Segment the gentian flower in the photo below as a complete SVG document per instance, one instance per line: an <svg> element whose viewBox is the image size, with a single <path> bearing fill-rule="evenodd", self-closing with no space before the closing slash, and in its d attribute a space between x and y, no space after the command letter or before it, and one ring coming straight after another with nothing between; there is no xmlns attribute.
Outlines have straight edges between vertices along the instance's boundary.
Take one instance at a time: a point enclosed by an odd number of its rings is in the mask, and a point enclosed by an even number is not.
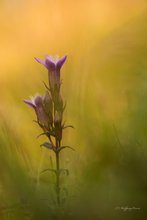
<svg viewBox="0 0 147 220"><path fill-rule="evenodd" d="M59 57L55 57L47 55L44 60L40 60L39 58L35 58L37 62L38 62L45 66L48 69L49 83L52 94L56 88L59 93L60 88L60 70L65 61L67 57L66 55L60 58Z"/></svg>
<svg viewBox="0 0 147 220"><path fill-rule="evenodd" d="M42 133L38 136L43 135L44 135L48 138L48 142L44 142L44 143L39 146L41 146L45 147L50 150L53 150L55 154L55 160L56 168L54 169L46 169L40 172L43 173L47 171L54 171L56 175L56 193L57 203L59 208L62 201L61 193L61 186L60 175L61 171L66 172L68 176L68 170L64 169L60 169L60 151L66 148L72 148L68 146L62 146L62 137L63 129L68 127L72 127L71 125L67 126L64 125L63 120L63 115L65 107L60 91L61 82L60 79L60 72L61 68L66 60L67 56L64 56L60 58L58 57L54 57L47 55L44 60L41 60L35 57L36 61L40 63L46 67L48 71L48 74L49 86L44 83L47 90L44 96L38 95L36 95L29 100L23 100L26 104L33 108L36 114L37 118L37 122L39 126L43 129L43 133Z"/></svg>
<svg viewBox="0 0 147 220"><path fill-rule="evenodd" d="M44 100L48 101L45 94L45 96L35 95L37 96L31 97L31 100L23 100L25 103L34 109L36 114L38 123L40 124L44 131L45 129L45 131L49 130L50 122L51 124L51 119L44 107Z"/></svg>

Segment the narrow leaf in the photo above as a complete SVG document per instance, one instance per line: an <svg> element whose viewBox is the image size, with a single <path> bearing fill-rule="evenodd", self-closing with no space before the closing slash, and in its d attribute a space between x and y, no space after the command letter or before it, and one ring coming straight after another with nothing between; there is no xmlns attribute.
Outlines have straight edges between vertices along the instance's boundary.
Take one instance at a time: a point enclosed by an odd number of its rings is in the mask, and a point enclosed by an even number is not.
<svg viewBox="0 0 147 220"><path fill-rule="evenodd" d="M67 148L71 149L71 150L75 151L75 149L69 146L62 146L58 149L58 153L59 152L64 149Z"/></svg>
<svg viewBox="0 0 147 220"><path fill-rule="evenodd" d="M43 80L43 83L46 88L46 89L50 91L50 89Z"/></svg>
<svg viewBox="0 0 147 220"><path fill-rule="evenodd" d="M40 134L36 137L38 138L43 135L47 135L47 136L51 134L48 132L44 132Z"/></svg>
<svg viewBox="0 0 147 220"><path fill-rule="evenodd" d="M42 174L49 171L50 173L50 171L55 173L56 175L56 170L54 169L49 169L51 168L47 169L46 169L40 172L40 174Z"/></svg>
<svg viewBox="0 0 147 220"><path fill-rule="evenodd" d="M63 129L69 128L69 127L74 129L74 126L70 125L66 125L68 126L63 126Z"/></svg>
<svg viewBox="0 0 147 220"><path fill-rule="evenodd" d="M49 142L45 142L39 146L43 147L42 146L47 148L51 150L54 150L54 146L50 143Z"/></svg>

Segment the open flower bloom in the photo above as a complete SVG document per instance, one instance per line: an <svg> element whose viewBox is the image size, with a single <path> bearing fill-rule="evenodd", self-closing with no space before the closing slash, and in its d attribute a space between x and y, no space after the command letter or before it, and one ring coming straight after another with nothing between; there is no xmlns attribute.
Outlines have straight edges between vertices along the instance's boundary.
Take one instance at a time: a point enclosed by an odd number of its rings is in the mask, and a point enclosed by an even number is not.
<svg viewBox="0 0 147 220"><path fill-rule="evenodd" d="M49 73L49 82L50 88L53 92L54 91L56 87L59 91L60 87L60 70L65 61L67 57L66 55L60 58L59 57L55 57L47 55L44 60L41 60L37 58L35 58L37 62L41 63L43 65L48 69Z"/></svg>
<svg viewBox="0 0 147 220"><path fill-rule="evenodd" d="M44 130L48 130L50 122L50 120L49 116L45 110L44 107L44 103L43 103L45 96L35 95L37 96L32 97L31 100L23 100L25 103L34 109L37 117L38 122L42 127Z"/></svg>

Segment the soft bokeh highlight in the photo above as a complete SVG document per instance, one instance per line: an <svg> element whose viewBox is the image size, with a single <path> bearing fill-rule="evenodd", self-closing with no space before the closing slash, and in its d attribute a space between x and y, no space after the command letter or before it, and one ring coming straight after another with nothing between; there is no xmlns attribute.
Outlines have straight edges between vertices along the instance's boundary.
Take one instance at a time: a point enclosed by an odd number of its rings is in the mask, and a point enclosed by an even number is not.
<svg viewBox="0 0 147 220"><path fill-rule="evenodd" d="M147 131L146 127L147 121L147 101L147 30L146 26L147 14L146 8L147 4L145 0L124 1L116 0L108 0L100 1L94 0L78 1L56 0L35 0L1 0L0 5L0 22L1 26L0 45L0 77L1 99L0 112L1 116L0 137L1 142L0 167L1 172L0 176L1 214L0 219L6 219L5 207L9 207L9 219L28 219L30 215L35 219L49 219L51 210L46 209L46 201L42 202L41 198L51 197L54 178L51 174L39 177L40 170L52 166L54 161L52 155L46 148L42 150L39 146L45 138L36 138L41 131L33 122L34 116L33 112L26 107L22 101L25 98L35 94L36 92L43 93L44 89L43 81L47 81L47 72L42 66L37 64L34 57L39 57L43 59L46 54L61 55L68 54L68 59L62 70L61 77L63 81L62 93L67 103L65 114L65 121L75 126L75 130L69 129L64 132L64 142L73 146L77 150L73 152L62 153L62 167L68 167L71 175L63 178L63 183L68 188L69 194L66 208L70 215L65 218L86 219L124 219L133 220L144 219L147 215L145 208L147 204L146 196L147 190L146 164L147 158L146 141ZM139 207L140 211L123 212L115 208L120 206ZM20 200L24 205L28 202L31 208L29 214L24 213L25 208L19 207Z"/></svg>

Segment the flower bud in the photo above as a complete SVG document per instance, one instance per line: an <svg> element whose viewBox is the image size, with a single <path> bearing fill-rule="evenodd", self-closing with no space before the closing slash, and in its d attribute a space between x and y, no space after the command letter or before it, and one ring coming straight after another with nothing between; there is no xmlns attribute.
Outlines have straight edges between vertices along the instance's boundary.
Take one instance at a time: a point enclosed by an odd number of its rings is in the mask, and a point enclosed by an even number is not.
<svg viewBox="0 0 147 220"><path fill-rule="evenodd" d="M56 138L60 141L62 138L62 128L61 124L62 120L62 114L56 111L55 113L54 120L55 132Z"/></svg>
<svg viewBox="0 0 147 220"><path fill-rule="evenodd" d="M41 96L36 96L34 99L35 106L35 110L37 117L38 120L41 125L47 127L48 125L48 117L43 107L43 97Z"/></svg>
<svg viewBox="0 0 147 220"><path fill-rule="evenodd" d="M53 110L53 103L50 95L48 91L47 90L44 96L43 101L44 108L47 114L52 114Z"/></svg>
<svg viewBox="0 0 147 220"><path fill-rule="evenodd" d="M57 111L55 113L54 119L54 123L57 124L61 123L62 119L62 114Z"/></svg>
<svg viewBox="0 0 147 220"><path fill-rule="evenodd" d="M37 118L38 122L41 126L43 129L44 130L49 130L49 127L50 119L44 108L43 103L44 97L39 95L35 95L37 96L31 98L31 100L24 100L25 103L32 107L35 111Z"/></svg>
<svg viewBox="0 0 147 220"><path fill-rule="evenodd" d="M55 101L54 99L55 107L55 111L57 111L61 113L62 115L63 109L63 101L61 96L59 93L58 98L57 96Z"/></svg>

